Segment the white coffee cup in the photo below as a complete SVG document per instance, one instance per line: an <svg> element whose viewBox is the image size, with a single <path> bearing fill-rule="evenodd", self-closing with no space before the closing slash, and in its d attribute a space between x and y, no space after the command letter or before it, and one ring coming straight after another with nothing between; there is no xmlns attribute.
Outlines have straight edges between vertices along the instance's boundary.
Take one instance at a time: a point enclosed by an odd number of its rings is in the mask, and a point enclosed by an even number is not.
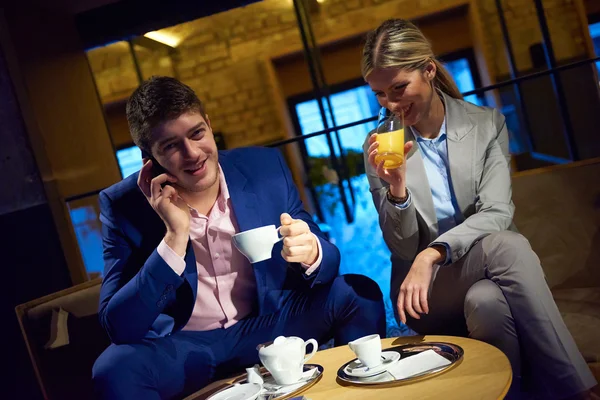
<svg viewBox="0 0 600 400"><path fill-rule="evenodd" d="M318 349L318 344L315 339L304 340L298 337L288 337L278 336L272 344L258 346L260 360L265 367L271 374L277 383L281 385L287 385L296 383L301 379L305 363L314 356ZM310 354L306 355L306 348L311 343L313 348Z"/></svg>
<svg viewBox="0 0 600 400"><path fill-rule="evenodd" d="M263 261L271 258L271 255L274 244L282 240L278 233L280 228L276 228L275 225L269 225L249 230L233 235L232 240L237 249L252 263Z"/></svg>
<svg viewBox="0 0 600 400"><path fill-rule="evenodd" d="M382 363L381 355L382 351L380 335L376 334L365 336L348 343L350 349L354 352L361 363L369 368L376 367Z"/></svg>

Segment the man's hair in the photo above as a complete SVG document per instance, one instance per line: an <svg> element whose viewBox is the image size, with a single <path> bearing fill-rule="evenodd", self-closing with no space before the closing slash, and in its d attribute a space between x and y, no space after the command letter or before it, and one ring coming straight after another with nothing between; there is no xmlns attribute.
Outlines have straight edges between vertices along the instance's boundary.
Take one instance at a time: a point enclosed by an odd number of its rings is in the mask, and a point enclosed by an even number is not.
<svg viewBox="0 0 600 400"><path fill-rule="evenodd" d="M206 116L202 103L191 88L174 78L163 76L154 76L143 82L133 93L126 104L126 114L132 139L138 147L149 154L151 149L151 132L156 126L169 120L175 119L187 112L198 112L206 120Z"/></svg>

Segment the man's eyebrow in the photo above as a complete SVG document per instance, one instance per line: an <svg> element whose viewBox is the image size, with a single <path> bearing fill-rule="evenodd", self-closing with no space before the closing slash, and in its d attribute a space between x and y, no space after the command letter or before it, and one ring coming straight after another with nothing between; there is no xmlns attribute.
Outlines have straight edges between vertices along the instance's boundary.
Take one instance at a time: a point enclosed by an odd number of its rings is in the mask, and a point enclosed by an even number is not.
<svg viewBox="0 0 600 400"><path fill-rule="evenodd" d="M205 127L207 124L203 121L194 126L188 130L188 133L190 133L197 130L202 127Z"/></svg>
<svg viewBox="0 0 600 400"><path fill-rule="evenodd" d="M191 128L188 130L188 134L195 131L199 129L207 126L206 122L202 121L195 125ZM163 139L158 142L158 146L161 147L171 141L176 139L178 137L174 136L170 136Z"/></svg>
<svg viewBox="0 0 600 400"><path fill-rule="evenodd" d="M175 137L177 136L172 136L165 138L159 141L158 143L158 147L161 147L171 141L177 138Z"/></svg>

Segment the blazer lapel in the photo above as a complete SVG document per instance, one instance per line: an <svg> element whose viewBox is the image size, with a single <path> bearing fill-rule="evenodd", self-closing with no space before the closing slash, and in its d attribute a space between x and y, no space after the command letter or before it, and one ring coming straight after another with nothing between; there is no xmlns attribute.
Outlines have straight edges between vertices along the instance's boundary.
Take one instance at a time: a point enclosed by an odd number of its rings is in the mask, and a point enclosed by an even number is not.
<svg viewBox="0 0 600 400"><path fill-rule="evenodd" d="M229 192L233 210L238 226L240 232L259 227L264 225L261 218L261 214L256 193L254 193L249 185L246 177L240 169L236 166L234 156L229 154L220 152L219 157L219 163L223 171ZM251 264L257 284L257 298L260 310L264 304L266 293L266 276L269 270L268 265L268 260L262 262Z"/></svg>
<svg viewBox="0 0 600 400"><path fill-rule="evenodd" d="M413 134L412 129L405 129L405 138L413 141L413 147L406 157L406 166L407 170L406 174L407 186L411 193L412 201L420 215L426 224L430 231L430 237L437 237L438 225L431 192L419 146Z"/></svg>
<svg viewBox="0 0 600 400"><path fill-rule="evenodd" d="M450 177L459 208L464 214L466 209L474 203L475 189L475 180L473 176L476 139L475 135L470 134L474 127L463 105L454 99L443 93L444 102L446 106L446 123L448 150L448 155L450 167Z"/></svg>
<svg viewBox="0 0 600 400"><path fill-rule="evenodd" d="M190 285L192 290L193 296L194 301L195 301L197 294L198 279L197 264L191 240L190 238L187 245L186 254L184 258L185 263L184 276Z"/></svg>
<svg viewBox="0 0 600 400"><path fill-rule="evenodd" d="M257 204L257 196L248 185L248 181L243 173L238 169L232 156L224 153L220 153L220 158L219 162L224 173L230 195L231 202L240 232L262 226L261 216Z"/></svg>

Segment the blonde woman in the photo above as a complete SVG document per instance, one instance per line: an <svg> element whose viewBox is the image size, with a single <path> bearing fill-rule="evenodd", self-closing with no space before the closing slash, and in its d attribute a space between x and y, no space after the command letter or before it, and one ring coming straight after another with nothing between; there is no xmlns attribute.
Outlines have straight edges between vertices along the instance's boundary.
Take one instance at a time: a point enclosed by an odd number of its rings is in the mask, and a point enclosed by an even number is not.
<svg viewBox="0 0 600 400"><path fill-rule="evenodd" d="M383 169L383 161L376 164L377 149L376 134L370 135L363 148L371 190L384 238L392 253L391 295L397 306L397 318L420 334L466 335L489 343L504 351L511 363L514 376L510 396L519 398L524 395L524 386L543 398L598 398L588 390L597 384L576 346L561 317L546 283L539 260L524 237L517 233L512 221L514 208L512 204L507 131L504 117L495 109L477 106L464 101L451 77L432 53L431 46L418 28L406 20L387 20L367 37L362 60L362 74L384 108L397 115L404 114L407 142L405 146L406 162L397 169ZM521 386L522 364L531 366L522 374L528 377Z"/></svg>

